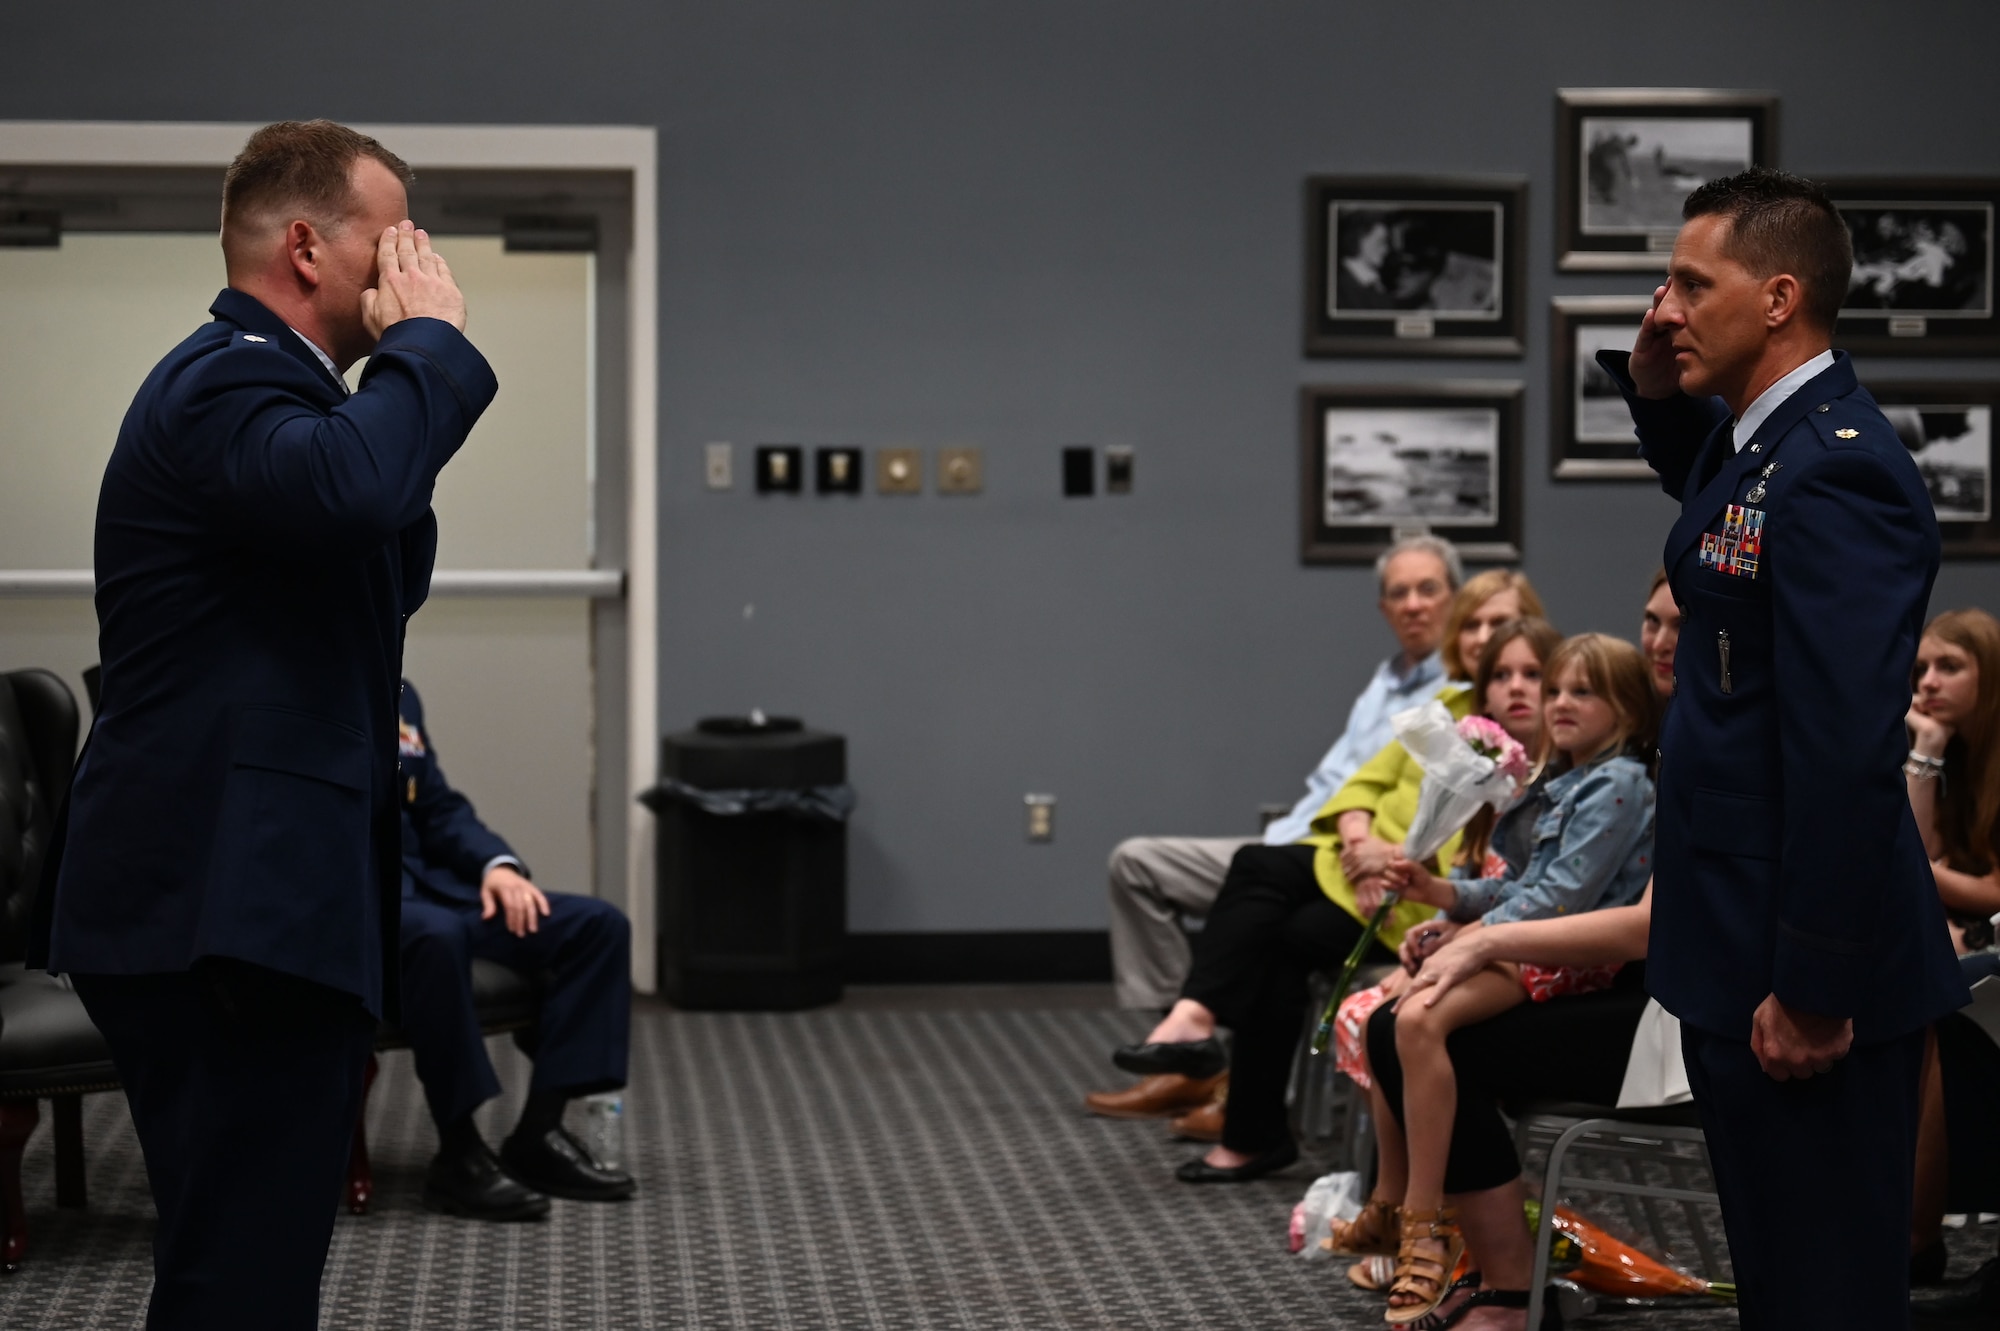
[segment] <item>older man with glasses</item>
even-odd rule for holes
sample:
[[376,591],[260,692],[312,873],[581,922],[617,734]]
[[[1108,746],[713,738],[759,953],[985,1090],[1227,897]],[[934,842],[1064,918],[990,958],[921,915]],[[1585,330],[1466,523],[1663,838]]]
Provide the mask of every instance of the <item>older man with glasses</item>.
[[[1262,837],[1134,837],[1121,842],[1110,858],[1111,947],[1119,1003],[1128,1008],[1165,1009],[1176,999],[1192,960],[1183,920],[1205,915],[1217,896],[1233,856],[1247,844],[1288,845],[1308,836],[1311,819],[1347,779],[1393,737],[1389,717],[1430,697],[1445,681],[1439,648],[1449,606],[1464,576],[1459,553],[1449,542],[1427,534],[1400,539],[1376,561],[1380,611],[1398,641],[1398,650],[1382,662],[1350,710],[1345,728],[1306,781],[1306,791],[1288,813],[1268,824]],[[1118,1091],[1092,1093],[1085,1100],[1092,1112],[1115,1118],[1167,1117],[1202,1108],[1217,1096],[1223,1077],[1199,1080],[1159,1074]]]

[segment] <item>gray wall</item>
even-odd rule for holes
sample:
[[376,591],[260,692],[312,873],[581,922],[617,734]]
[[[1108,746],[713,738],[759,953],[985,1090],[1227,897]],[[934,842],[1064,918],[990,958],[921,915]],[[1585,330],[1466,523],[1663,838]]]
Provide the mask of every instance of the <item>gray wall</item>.
[[[862,804],[855,828],[852,924],[873,931],[1101,926],[1102,858],[1123,834],[1248,832],[1258,802],[1292,798],[1384,644],[1366,571],[1300,567],[1295,537],[1295,390],[1300,383],[1483,373],[1527,381],[1527,565],[1563,628],[1629,632],[1671,508],[1647,487],[1547,481],[1546,305],[1551,294],[1649,290],[1645,276],[1556,277],[1551,246],[1553,90],[1561,85],[1775,86],[1783,95],[1782,163],[1810,173],[2000,171],[2000,7],[1971,3],[1608,3],[1058,3],[515,3],[353,12],[332,37],[327,15],[259,4],[10,6],[0,16],[0,117],[262,120],[318,114],[360,121],[655,123],[662,141],[663,710],[669,724],[756,704],[847,733]],[[1311,362],[1299,356],[1300,180],[1311,171],[1503,171],[1531,176],[1530,355],[1519,363]],[[984,446],[988,491],[979,498],[772,500],[702,491],[699,450],[704,441],[762,442]],[[1127,443],[1138,451],[1136,494],[1068,502],[1057,497],[1058,446]],[[1954,564],[1941,577],[1937,604],[2000,603],[1994,566]],[[1024,844],[1020,795],[1035,789],[1061,798],[1055,844]],[[1996,373],[1994,364],[1874,364],[1863,374]]]

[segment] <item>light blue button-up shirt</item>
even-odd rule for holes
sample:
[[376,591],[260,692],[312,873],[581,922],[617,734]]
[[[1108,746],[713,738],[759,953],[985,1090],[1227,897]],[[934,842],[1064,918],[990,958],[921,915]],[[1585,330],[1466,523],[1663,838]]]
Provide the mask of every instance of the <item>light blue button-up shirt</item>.
[[1412,666],[1403,666],[1400,653],[1383,662],[1350,710],[1346,727],[1307,780],[1307,792],[1284,817],[1273,820],[1264,831],[1266,845],[1287,845],[1308,837],[1314,816],[1348,779],[1394,738],[1390,717],[1431,697],[1445,677],[1440,653],[1434,652]]

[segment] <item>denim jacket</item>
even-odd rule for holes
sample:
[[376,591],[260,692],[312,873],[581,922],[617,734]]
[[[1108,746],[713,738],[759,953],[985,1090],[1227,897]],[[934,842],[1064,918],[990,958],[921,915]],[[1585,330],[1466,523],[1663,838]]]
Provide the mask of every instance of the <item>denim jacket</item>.
[[1480,878],[1478,866],[1454,868],[1451,876],[1459,898],[1447,914],[1464,923],[1478,918],[1489,924],[1542,918],[1637,902],[1652,874],[1655,787],[1640,760],[1620,754],[1536,783],[1522,800],[1496,821],[1492,849],[1507,862],[1508,872],[1500,878]]

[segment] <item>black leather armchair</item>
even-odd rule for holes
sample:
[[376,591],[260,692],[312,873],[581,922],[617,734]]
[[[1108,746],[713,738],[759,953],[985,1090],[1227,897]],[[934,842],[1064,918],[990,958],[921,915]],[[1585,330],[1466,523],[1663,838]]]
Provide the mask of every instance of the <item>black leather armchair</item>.
[[58,1206],[79,1207],[86,1205],[81,1095],[120,1088],[109,1052],[74,992],[64,982],[23,966],[28,928],[53,824],[72,775],[79,731],[79,713],[73,694],[55,674],[31,668],[0,674],[0,1221],[0,1264],[15,1270],[26,1250],[27,1232],[21,1193],[21,1166],[24,1148],[39,1120],[39,1100],[50,1099],[53,1107]]

